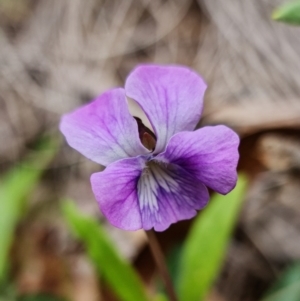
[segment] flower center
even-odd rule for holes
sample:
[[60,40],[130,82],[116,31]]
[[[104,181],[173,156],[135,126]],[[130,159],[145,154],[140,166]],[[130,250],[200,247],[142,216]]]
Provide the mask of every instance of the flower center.
[[156,143],[156,137],[154,133],[147,127],[145,126],[140,118],[136,117],[134,117],[138,125],[139,137],[141,141],[142,144],[148,149],[152,151],[155,149]]
[[159,208],[158,203],[158,194],[162,189],[166,192],[170,192],[175,190],[178,188],[178,184],[174,178],[174,171],[172,165],[170,164],[155,160],[151,159],[153,160],[148,161],[144,170],[138,182],[137,188],[139,200],[140,208],[141,210],[148,209],[152,212],[156,212]]

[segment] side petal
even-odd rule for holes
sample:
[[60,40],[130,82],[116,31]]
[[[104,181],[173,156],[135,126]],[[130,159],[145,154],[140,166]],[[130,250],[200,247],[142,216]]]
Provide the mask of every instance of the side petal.
[[199,180],[207,186],[220,193],[225,194],[229,192],[235,187],[237,179],[237,165],[239,157],[238,149],[239,143],[239,138],[236,133],[226,126],[221,125],[219,126],[208,126],[193,132],[185,132],[179,133],[172,137],[164,153],[160,154],[157,158],[166,162],[170,162],[179,165],[192,174]]
[[103,94],[90,103],[74,111],[63,116],[60,125],[60,129],[66,138],[68,144],[88,158],[100,164],[105,166],[120,159],[150,153],[141,143],[138,134],[138,129],[136,121],[130,114],[128,108],[124,89],[118,88],[109,91]]
[[118,161],[111,164],[103,171],[98,173],[94,173],[91,177],[91,183],[93,192],[99,205],[101,211],[111,224],[124,230],[137,230],[142,228],[141,216],[140,211],[137,193],[137,183],[145,164],[143,158],[131,158]]
[[164,150],[170,138],[175,134],[181,131],[188,131],[193,130],[200,118],[202,110],[204,93],[206,89],[206,85],[201,77],[191,70],[185,67],[175,66],[141,65],[135,69],[128,77],[125,85],[126,95],[136,101],[142,108],[150,121],[158,139],[154,153],[159,153]]
[[209,199],[208,189],[203,184],[179,166],[171,164],[166,165],[160,162],[151,163],[143,173],[138,182],[138,193],[142,224],[145,231],[153,228],[157,231],[163,231],[168,228],[171,224],[181,220],[189,219],[195,216],[198,210],[202,209],[207,203]]

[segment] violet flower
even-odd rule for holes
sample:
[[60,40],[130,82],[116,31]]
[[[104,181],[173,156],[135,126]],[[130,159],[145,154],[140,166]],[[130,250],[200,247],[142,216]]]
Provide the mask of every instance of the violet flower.
[[[106,92],[98,97],[92,102],[62,117],[60,129],[65,136],[69,145],[90,159],[107,167],[103,172],[94,173],[91,177],[92,189],[103,214],[114,226],[126,230],[149,229],[153,228],[161,232],[177,221],[191,218],[206,205],[209,199],[208,187],[222,194],[226,194],[234,188],[237,180],[238,145],[239,141],[238,135],[226,126],[209,126],[193,131],[200,118],[206,85],[199,75],[185,67],[175,66],[141,65],[132,71],[126,81],[125,88],[116,88]],[[154,130],[154,134],[139,121],[129,114],[126,97],[133,99],[139,104],[146,114]]]

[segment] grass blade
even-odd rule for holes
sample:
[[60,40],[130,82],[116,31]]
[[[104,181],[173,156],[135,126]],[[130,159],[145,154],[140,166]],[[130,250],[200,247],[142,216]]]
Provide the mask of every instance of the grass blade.
[[84,243],[88,254],[100,275],[106,280],[121,300],[128,301],[147,301],[148,299],[142,283],[134,270],[126,260],[122,259],[96,220],[82,215],[71,201],[67,201],[63,203],[63,210],[64,216],[67,222],[75,236]]
[[300,0],[296,0],[296,1],[289,2],[282,5],[276,9],[274,11],[272,15],[272,19],[278,21],[294,25],[300,25]]
[[13,238],[14,232],[16,225],[23,213],[23,211],[26,205],[26,198],[37,183],[44,170],[53,158],[57,150],[57,145],[52,139],[47,139],[42,141],[39,146],[39,149],[33,157],[32,155],[10,171],[1,179],[0,188],[0,210],[1,214],[0,221],[0,283],[4,281],[7,269],[8,254]]
[[206,209],[196,218],[185,243],[183,247],[183,251],[181,261],[179,288],[179,292],[180,300],[185,301],[196,301],[203,300],[209,291],[213,283],[219,272],[225,254],[226,248],[239,213],[246,189],[246,179],[240,175],[236,188],[229,194],[225,196],[219,195],[215,195]]

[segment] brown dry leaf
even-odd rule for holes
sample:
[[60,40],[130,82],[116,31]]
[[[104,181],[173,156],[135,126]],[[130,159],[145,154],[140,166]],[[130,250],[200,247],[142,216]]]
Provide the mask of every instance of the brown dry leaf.
[[270,170],[277,171],[285,171],[300,170],[300,139],[298,135],[298,138],[296,132],[292,137],[291,135],[275,133],[269,133],[271,134],[266,134],[261,137],[260,138],[257,143],[257,147],[258,157],[263,164]]
[[236,130],[242,135],[247,135],[264,130],[280,128],[300,128],[300,99],[290,100],[282,100],[281,102],[275,103],[267,98],[263,101],[258,101],[249,99],[249,102],[244,103],[243,101],[233,105],[229,104],[218,107],[213,107],[213,105],[208,105],[204,114],[204,118],[201,122],[208,124],[216,124],[223,123],[228,125]]
[[211,21],[206,28],[196,62],[198,69],[208,81],[209,85],[205,109],[205,123],[211,124],[220,123],[226,123],[233,127],[243,134],[255,132],[264,129],[280,127],[300,127],[300,29],[296,27],[286,26],[273,21],[270,16],[273,9],[281,1],[266,0],[262,1],[216,0],[198,0],[199,4],[203,6]]
[[252,240],[265,256],[279,261],[288,260],[297,260],[300,256],[300,242],[298,238],[300,234],[300,211],[299,207],[300,191],[299,181],[300,159],[300,140],[298,132],[286,133],[288,132],[273,132],[262,135],[257,141],[255,154],[268,170],[260,174],[255,177],[249,192],[244,212],[243,221],[245,229]]
[[266,172],[257,177],[253,184],[248,196],[244,214],[244,226],[249,236],[265,256],[279,261],[296,260],[300,257],[300,243],[299,239],[300,231],[300,212],[299,205],[300,193],[299,182],[300,180],[299,175],[291,174],[284,172]]

